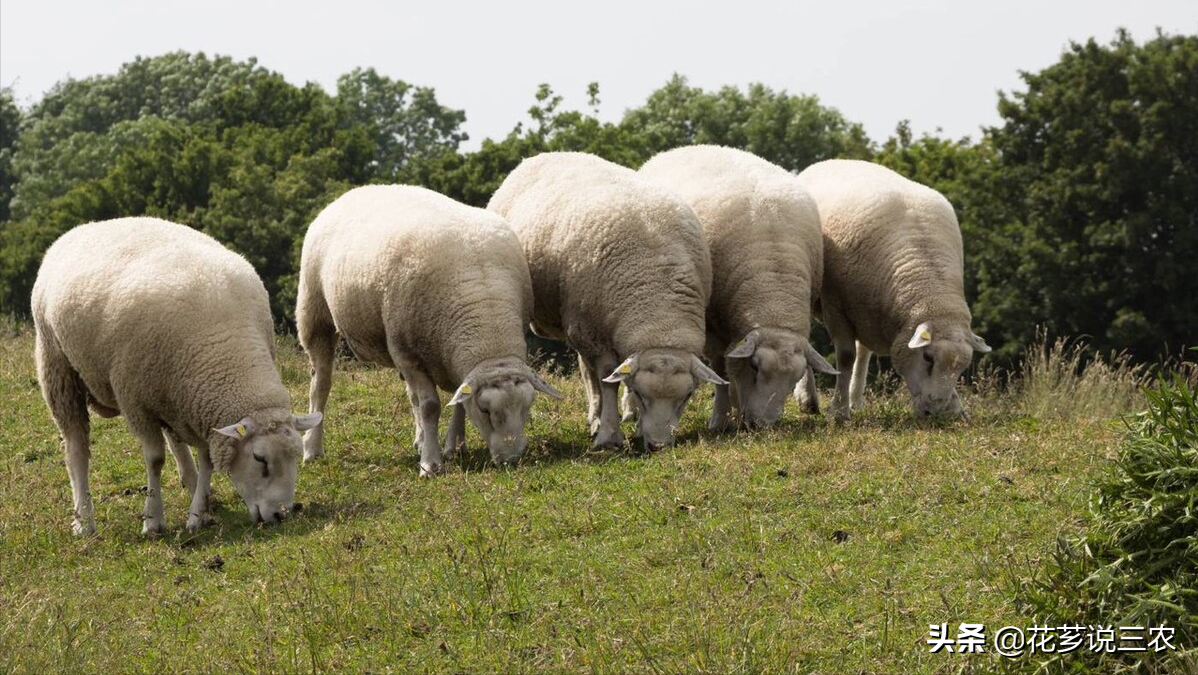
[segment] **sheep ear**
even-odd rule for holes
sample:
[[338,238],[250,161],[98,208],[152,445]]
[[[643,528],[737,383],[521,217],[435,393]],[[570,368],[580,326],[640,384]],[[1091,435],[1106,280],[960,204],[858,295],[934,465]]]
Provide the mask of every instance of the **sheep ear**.
[[812,345],[808,344],[804,354],[809,368],[824,373],[832,375],[839,375],[839,371],[830,364]]
[[554,399],[560,400],[564,399],[564,395],[557,390],[545,381],[537,374],[530,369],[529,380],[535,390],[543,393]]
[[293,415],[293,422],[297,430],[302,432],[312,429],[321,423],[323,416],[321,412],[313,412],[305,415]]
[[752,330],[744,338],[725,353],[725,358],[749,358],[754,352],[758,343],[759,335],[758,330]]
[[992,351],[991,347],[985,343],[984,339],[977,335],[971,332],[968,341],[974,350],[981,353],[988,353]]
[[471,397],[473,393],[473,387],[467,382],[463,382],[457,389],[448,403],[450,406],[464,403],[467,399]]
[[696,356],[692,355],[692,374],[700,380],[708,382],[717,385],[727,385],[730,383],[722,378]]
[[214,428],[213,431],[228,437],[238,439],[244,438],[254,431],[255,425],[250,417],[245,417],[237,423],[220,428]]
[[602,379],[605,383],[617,383],[621,382],[634,374],[636,370],[637,355],[635,354],[628,358],[622,363],[608,376]]
[[932,339],[931,327],[926,323],[921,323],[915,330],[913,335],[908,344],[909,348],[914,349],[926,346],[931,343]]

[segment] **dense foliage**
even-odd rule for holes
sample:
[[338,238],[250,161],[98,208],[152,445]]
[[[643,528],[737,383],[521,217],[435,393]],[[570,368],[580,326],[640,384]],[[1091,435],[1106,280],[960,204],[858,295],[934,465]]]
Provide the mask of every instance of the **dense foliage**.
[[873,159],[942,191],[957,209],[966,243],[966,291],[975,315],[975,329],[996,347],[995,361],[1010,364],[1037,335],[1087,335],[1099,350],[1126,349],[1143,360],[1174,352],[1198,335],[1198,306],[1178,299],[1195,297],[1198,279],[1187,267],[1198,253],[1198,36],[1161,36],[1140,45],[1121,32],[1112,43],[1072,44],[1056,65],[1024,75],[1027,91],[999,95],[1001,123],[978,139],[914,138],[905,123],[880,144],[814,96],[792,94],[757,84],[704,91],[677,74],[616,123],[598,120],[599,85],[589,86],[589,111],[564,110],[561,97],[542,84],[527,118],[502,139],[485,139],[476,151],[460,152],[466,113],[439,105],[434,91],[359,68],[341,77],[333,95],[312,84],[297,86],[255,63],[181,52],[134,60],[114,75],[63,81],[28,111],[21,111],[8,91],[0,91],[0,314],[28,315],[30,288],[43,250],[66,229],[81,222],[134,214],[161,215],[202,229],[246,255],[264,277],[282,325],[291,323],[299,245],[306,225],[320,208],[350,186],[374,182],[415,182],[480,207],[521,159],[544,151],[580,149],[635,168],[658,151],[698,142],[744,148],[793,171],[832,156]]
[[1064,656],[1049,654],[1021,665],[1038,672],[1075,672],[1083,659],[1100,672],[1182,672],[1182,664],[1198,656],[1198,449],[1198,392],[1190,381],[1175,373],[1161,377],[1155,388],[1146,391],[1148,409],[1131,420],[1129,432],[1115,460],[1100,481],[1090,505],[1090,522],[1083,536],[1062,540],[1041,574],[1019,593],[1042,625],[1064,624],[1173,627],[1175,652],[1137,654],[1123,651],[1113,654],[1086,652]]

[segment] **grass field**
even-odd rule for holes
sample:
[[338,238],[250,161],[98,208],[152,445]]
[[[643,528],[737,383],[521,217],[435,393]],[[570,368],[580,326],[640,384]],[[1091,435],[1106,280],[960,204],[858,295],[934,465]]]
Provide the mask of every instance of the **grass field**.
[[[93,419],[92,485],[99,534],[88,539],[72,537],[70,490],[55,430],[37,389],[29,330],[9,328],[0,343],[0,673],[232,672],[506,672],[921,673],[990,672],[999,666],[996,655],[927,653],[929,623],[1030,626],[1011,601],[1011,590],[1061,534],[1078,530],[1091,480],[1119,441],[1123,428],[1110,412],[1119,395],[1087,392],[1106,406],[1078,408],[1060,386],[1031,395],[966,393],[973,421],[926,428],[912,422],[905,398],[874,389],[865,413],[843,426],[799,414],[792,403],[777,430],[712,437],[702,429],[710,398],[697,396],[684,420],[679,446],[652,454],[589,451],[581,383],[554,377],[565,401],[536,401],[526,461],[513,471],[495,470],[471,429],[471,452],[437,480],[419,479],[409,407],[395,373],[339,362],[327,419],[326,458],[301,470],[297,498],[305,508],[278,528],[253,527],[226,477],[214,478],[217,525],[192,537],[183,528],[188,500],[172,466],[163,474],[168,535],[151,541],[139,536],[145,476],[140,450],[119,419]],[[306,407],[307,358],[284,340],[279,359],[297,411]]]

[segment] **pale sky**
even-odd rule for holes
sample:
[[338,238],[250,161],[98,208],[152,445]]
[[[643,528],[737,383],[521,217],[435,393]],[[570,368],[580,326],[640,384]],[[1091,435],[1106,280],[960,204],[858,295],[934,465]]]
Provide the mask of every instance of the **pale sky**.
[[133,1],[0,0],[0,86],[11,86],[26,109],[59,80],[115,73],[123,62],[177,50],[229,55],[241,61],[251,56],[297,85],[312,80],[332,92],[338,76],[362,65],[413,84],[435,87],[440,103],[467,111],[468,150],[487,137],[500,138],[525,117],[538,83],[546,82],[565,97],[565,107],[584,109],[586,83],[600,82],[602,120],[616,121],[677,71],[705,89],[758,82],[794,93],[813,94],[864,127],[874,141],[886,140],[900,120],[909,119],[916,133],[942,129],[945,135],[978,137],[980,127],[997,124],[997,91],[1021,89],[1020,70],[1036,71],[1056,62],[1070,40],[1110,42],[1118,26],[1126,27],[1139,42],[1153,37],[1157,26],[1170,33],[1198,34],[1198,0],[1141,0],[954,2],[948,0],[837,2],[774,2],[759,0],[667,2],[612,0],[587,4],[514,0],[472,3],[275,0]]

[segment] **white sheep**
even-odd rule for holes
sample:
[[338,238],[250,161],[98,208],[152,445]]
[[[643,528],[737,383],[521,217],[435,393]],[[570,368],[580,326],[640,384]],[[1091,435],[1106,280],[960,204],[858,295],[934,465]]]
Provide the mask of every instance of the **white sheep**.
[[[834,341],[840,373],[829,416],[847,420],[851,410],[862,407],[870,354],[888,355],[912,394],[916,414],[921,417],[937,414],[965,415],[954,384],[971,361],[973,352],[990,352],[990,347],[970,329],[971,317],[963,292],[963,250],[960,230],[953,208],[941,194],[881,166],[857,160],[829,160],[810,166],[798,178],[817,203],[825,239],[825,273],[821,299],[821,317]],[[801,385],[795,392],[801,403],[818,405]]]
[[713,289],[706,316],[707,355],[716,373],[730,380],[730,386],[717,386],[709,429],[725,430],[733,420],[733,411],[749,427],[771,425],[780,418],[789,392],[810,368],[836,375],[836,371],[809,343],[812,303],[818,298],[823,275],[823,243],[817,207],[793,174],[748,152],[720,146],[689,146],[668,151],[651,158],[638,172],[643,178],[683,196],[700,219],[712,257]]
[[[321,415],[293,416],[289,396],[275,368],[273,324],[264,285],[248,262],[209,237],[186,226],[140,216],[80,225],[65,233],[47,251],[33,288],[32,305],[36,334],[35,361],[43,395],[64,440],[66,463],[73,493],[75,534],[94,534],[95,522],[88,482],[90,447],[89,403],[100,416],[124,415],[130,431],[140,442],[147,468],[148,485],[142,533],[155,534],[165,529],[160,485],[165,433],[192,499],[186,527],[193,531],[209,521],[210,480],[213,469],[227,472],[255,522],[277,522],[293,505],[301,440],[298,432],[317,426]],[[195,446],[200,461],[198,476],[187,445]]]
[[[439,397],[437,387],[454,392],[449,404],[454,406],[445,441],[445,459],[465,446],[464,417],[467,412],[484,437],[494,462],[501,465],[517,462],[526,447],[525,427],[536,390],[558,399],[562,396],[528,367],[523,330],[531,315],[532,295],[529,271],[518,239],[501,217],[417,186],[377,185],[351,189],[324,209],[311,224],[303,245],[297,309],[298,338],[312,360],[311,411],[323,411],[327,402],[338,333],[360,359],[397,369],[405,381],[416,424],[421,476],[440,473],[444,456],[438,446]],[[305,460],[323,455],[323,424],[305,437]]]
[[704,346],[704,314],[711,290],[710,256],[695,213],[678,197],[641,179],[634,171],[584,153],[546,153],[523,161],[505,180],[487,207],[506,218],[518,235],[528,259],[535,294],[533,329],[542,336],[563,340],[578,353],[589,400],[589,416],[595,447],[622,445],[617,398],[620,381],[626,385],[638,414],[637,431],[648,449],[671,444],[684,406],[701,381],[727,384],[698,358]]

